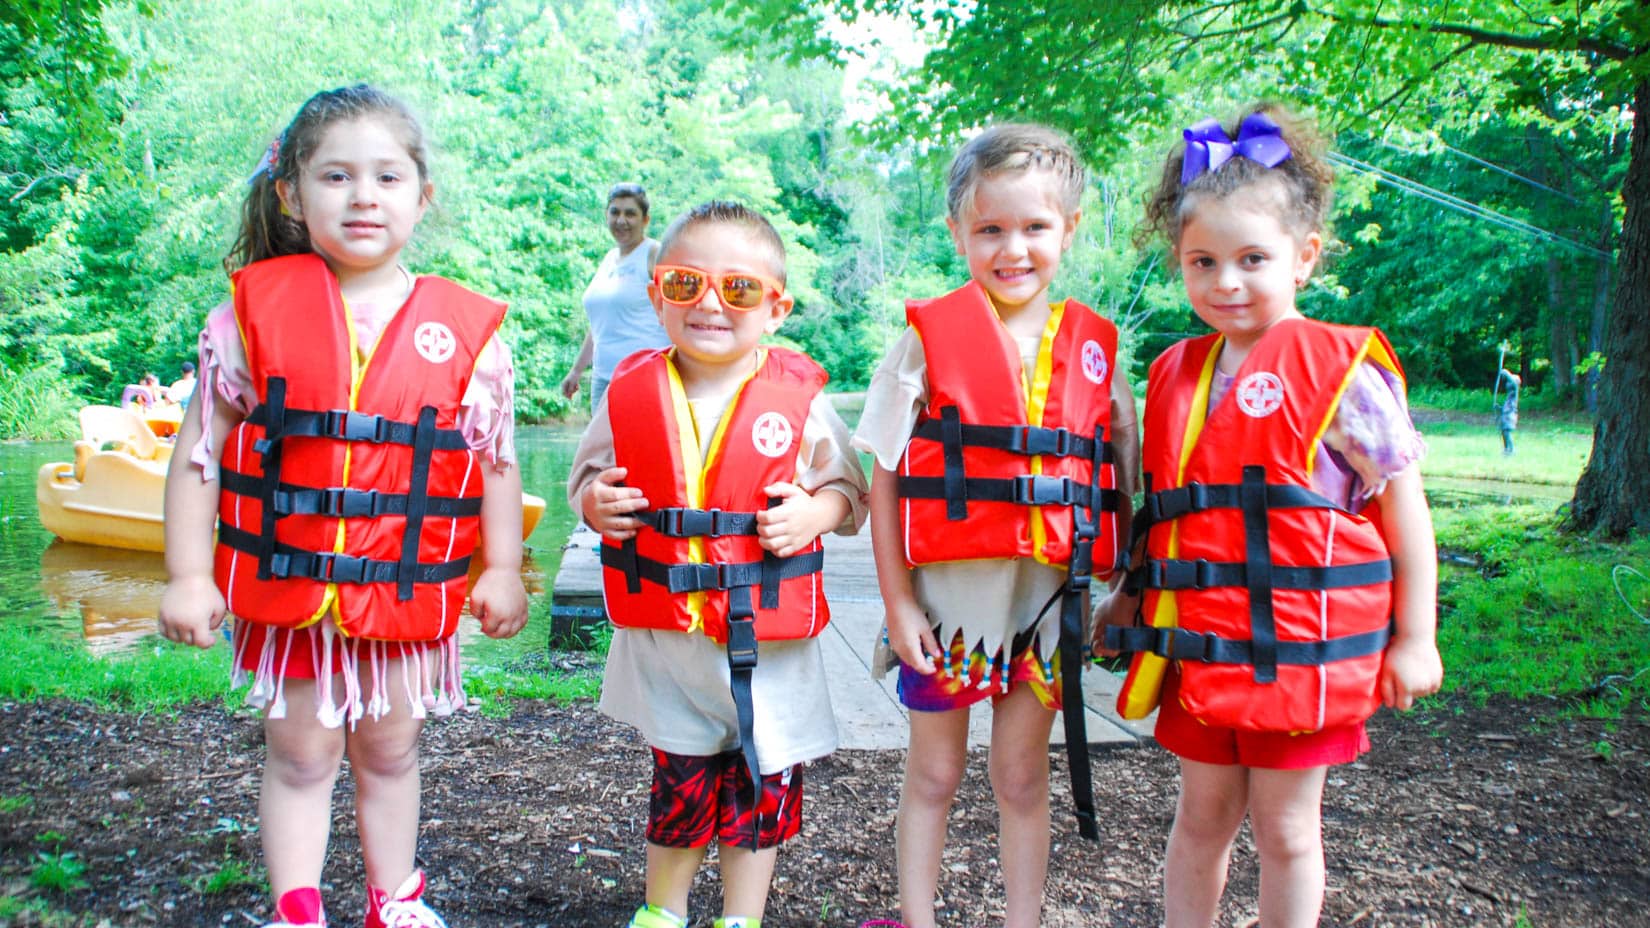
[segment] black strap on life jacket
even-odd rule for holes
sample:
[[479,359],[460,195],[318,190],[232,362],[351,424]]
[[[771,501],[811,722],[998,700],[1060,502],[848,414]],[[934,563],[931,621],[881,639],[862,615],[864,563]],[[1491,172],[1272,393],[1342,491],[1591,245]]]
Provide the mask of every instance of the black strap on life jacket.
[[[411,446],[415,444],[418,423],[400,421],[350,410],[319,410],[283,409],[283,423],[279,431],[280,437],[316,437],[376,444],[397,444]],[[469,446],[462,433],[455,429],[437,429],[432,447],[439,450],[463,450]],[[248,416],[247,422],[265,427],[267,438],[271,432],[272,412],[267,409],[273,405],[267,401]],[[280,382],[284,398],[284,378],[269,378],[269,392],[273,394],[276,382]]]
[[285,405],[286,378],[274,377],[267,381],[265,402],[255,409],[254,413],[263,412],[264,435],[254,445],[254,451],[259,454],[262,481],[257,493],[262,503],[260,528],[255,549],[249,552],[257,557],[258,566],[256,575],[259,580],[269,580],[275,577],[273,562],[275,551],[275,523],[278,517],[272,507],[273,495],[280,483],[281,458],[286,426],[287,409]]
[[[948,521],[966,520],[968,501],[1007,502],[1031,506],[1064,506],[1070,509],[1073,522],[1067,575],[1058,595],[1061,603],[1059,643],[1064,729],[1079,833],[1083,838],[1098,840],[1080,675],[1086,660],[1087,606],[1100,513],[1119,511],[1122,496],[1114,489],[1101,487],[1102,468],[1115,459],[1104,425],[1097,424],[1091,437],[1065,429],[1025,425],[981,425],[961,423],[958,406],[941,406],[940,416],[919,422],[911,437],[942,443],[943,477],[899,477],[899,496],[910,498],[945,499]],[[1031,474],[1002,478],[968,477],[965,471],[964,448],[970,446],[1004,451],[1026,456],[1086,457],[1092,465],[1088,482],[1065,477]]]
[[[365,584],[397,582],[401,572],[401,560],[377,560],[327,552],[316,552],[277,542],[271,560],[272,576],[277,579],[302,578],[331,583]],[[417,564],[413,571],[413,583],[441,583],[467,574],[471,558],[467,555],[451,561]],[[226,524],[219,524],[218,541],[236,550],[253,555],[258,553],[261,537]]]
[[1155,493],[1150,490],[1151,475],[1147,475],[1145,504],[1133,523],[1130,548],[1156,523],[1211,509],[1239,509],[1244,517],[1244,560],[1240,562],[1149,558],[1128,573],[1126,589],[1199,590],[1223,587],[1245,587],[1250,599],[1250,638],[1232,639],[1178,629],[1137,626],[1106,628],[1106,647],[1127,651],[1146,651],[1177,659],[1253,666],[1255,683],[1275,683],[1278,665],[1324,664],[1377,653],[1385,647],[1391,632],[1384,630],[1313,642],[1278,641],[1272,595],[1276,589],[1329,590],[1391,582],[1392,566],[1389,558],[1355,564],[1299,567],[1275,565],[1272,560],[1267,513],[1273,508],[1315,508],[1345,510],[1318,494],[1296,485],[1267,484],[1264,465],[1245,465],[1238,484],[1193,484]]
[[[261,526],[256,534],[232,528],[227,539],[220,529],[220,539],[258,558],[257,578],[263,580],[296,576],[344,583],[395,582],[398,601],[412,600],[416,583],[442,582],[467,572],[469,557],[426,565],[417,559],[425,517],[463,517],[480,514],[481,498],[429,497],[428,484],[433,450],[462,450],[469,446],[460,430],[436,428],[437,409],[423,406],[417,422],[408,423],[350,410],[317,411],[290,408],[286,405],[287,379],[274,376],[267,381],[265,399],[245,421],[263,427],[265,433],[253,446],[261,458],[261,476],[255,478],[230,470],[221,470],[222,488],[228,492],[256,498],[261,502]],[[342,487],[314,488],[280,481],[282,450],[288,438],[322,438],[361,443],[410,445],[413,449],[409,487],[406,494],[381,493]],[[377,561],[325,552],[307,552],[276,541],[276,521],[287,516],[312,514],[347,518],[398,515],[406,517],[399,560]],[[384,577],[383,564],[394,565],[394,575]]]
[[[280,482],[273,496],[272,506],[278,518],[290,515],[318,515],[339,518],[370,518],[385,515],[406,515],[409,497],[405,495],[343,487],[307,488]],[[466,517],[480,515],[482,497],[442,497],[428,496],[426,515],[441,517]],[[256,497],[260,496],[263,480],[220,466],[220,482],[223,489],[241,495]]]

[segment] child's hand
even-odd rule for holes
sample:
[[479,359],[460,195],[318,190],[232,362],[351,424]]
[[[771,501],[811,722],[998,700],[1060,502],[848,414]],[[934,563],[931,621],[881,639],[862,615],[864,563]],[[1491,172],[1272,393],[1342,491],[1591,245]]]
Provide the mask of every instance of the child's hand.
[[1139,608],[1139,596],[1129,595],[1119,589],[1110,592],[1100,599],[1093,609],[1093,623],[1092,650],[1095,655],[1106,657],[1115,656],[1122,652],[1104,647],[1105,629],[1109,626],[1119,626],[1128,627],[1134,625],[1134,618]]
[[935,661],[942,655],[933,633],[928,616],[914,600],[886,602],[886,622],[890,647],[903,663],[922,674],[931,675],[936,671]]
[[159,624],[162,635],[169,640],[206,649],[214,645],[226,611],[225,600],[211,575],[192,575],[171,580],[165,588],[159,611]]
[[1430,637],[1400,637],[1394,638],[1385,651],[1379,681],[1379,692],[1383,705],[1403,711],[1410,709],[1415,698],[1432,694],[1438,691],[1442,682],[1443,670],[1440,656],[1435,643]]
[[758,511],[756,517],[759,542],[764,549],[780,557],[788,557],[810,544],[819,536],[837,526],[844,516],[846,498],[833,491],[811,494],[796,484],[783,482],[766,486],[763,491],[768,496],[782,501],[778,506]]
[[581,513],[586,523],[603,535],[620,542],[634,536],[643,523],[630,514],[647,508],[648,503],[640,489],[622,486],[622,482],[627,474],[627,468],[614,467],[603,471],[587,485],[581,496]]
[[471,612],[478,620],[482,630],[488,637],[499,639],[513,637],[525,626],[528,613],[526,592],[518,569],[502,567],[488,567],[480,574],[470,594]]

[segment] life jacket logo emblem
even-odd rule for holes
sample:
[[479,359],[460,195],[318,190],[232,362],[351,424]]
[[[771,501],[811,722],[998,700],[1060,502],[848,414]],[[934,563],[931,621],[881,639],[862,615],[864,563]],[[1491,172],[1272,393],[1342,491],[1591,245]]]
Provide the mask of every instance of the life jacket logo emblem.
[[1236,401],[1241,411],[1254,418],[1262,418],[1270,415],[1282,406],[1284,395],[1284,387],[1279,377],[1272,372],[1253,372],[1240,382],[1235,391]]
[[791,448],[793,437],[792,427],[785,417],[775,412],[767,412],[758,417],[752,427],[751,436],[753,444],[757,451],[766,457],[779,458]]
[[456,339],[452,331],[445,324],[431,321],[419,325],[414,334],[414,345],[418,353],[429,362],[437,364],[444,363],[452,357],[456,349]]
[[1109,362],[1104,350],[1097,341],[1088,340],[1083,343],[1081,356],[1082,366],[1082,372],[1085,378],[1097,385],[1103,383],[1109,371]]

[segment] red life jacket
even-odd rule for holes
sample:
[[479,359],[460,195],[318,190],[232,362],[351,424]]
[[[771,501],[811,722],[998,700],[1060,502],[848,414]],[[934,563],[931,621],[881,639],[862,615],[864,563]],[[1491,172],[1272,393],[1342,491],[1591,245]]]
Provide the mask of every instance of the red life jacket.
[[900,462],[901,517],[908,565],[972,559],[1030,557],[1052,566],[1070,567],[1074,534],[1092,546],[1094,573],[1108,577],[1117,558],[1115,515],[1118,501],[1110,442],[1111,389],[1116,360],[1116,326],[1073,299],[1054,305],[1038,353],[1035,377],[1027,383],[1018,345],[1002,325],[981,285],[974,281],[937,299],[908,301],[906,317],[923,341],[929,399]]
[[1147,499],[1135,526],[1148,534],[1142,612],[1151,626],[1108,639],[1128,641],[1135,654],[1117,706],[1126,718],[1140,718],[1154,709],[1167,659],[1178,661],[1181,701],[1190,713],[1209,724],[1254,731],[1309,732],[1365,720],[1378,706],[1377,682],[1391,623],[1391,563],[1375,506],[1355,515],[1310,490],[1315,455],[1356,369],[1366,358],[1403,377],[1389,344],[1379,331],[1299,319],[1279,322],[1252,348],[1230,390],[1212,410],[1207,403],[1221,341],[1217,334],[1186,340],[1168,349],[1152,366],[1143,425]]
[[[923,341],[929,400],[906,447],[898,472],[906,563],[1029,557],[1068,570],[1061,594],[1059,645],[1063,692],[1080,701],[1090,576],[1110,576],[1117,558],[1116,514],[1119,504],[1111,445],[1111,398],[1118,346],[1116,326],[1073,299],[1052,305],[1029,383],[1016,341],[1005,329],[981,284],[972,282],[937,299],[907,301],[907,320]],[[1089,772],[1084,712],[1063,712],[1079,831],[1085,837],[1098,840]]]
[[797,555],[780,559],[762,550],[755,532],[755,512],[769,504],[763,488],[776,482],[794,482],[808,408],[829,377],[805,355],[779,347],[765,347],[766,357],[740,390],[720,420],[707,458],[701,460],[700,444],[671,349],[638,351],[619,364],[605,396],[613,428],[616,465],[627,468],[626,485],[642,489],[652,509],[637,515],[649,524],[625,543],[601,542],[605,607],[615,626],[703,633],[719,643],[729,642],[729,618],[753,618],[756,640],[807,639],[821,633],[829,618],[820,578],[824,552],[818,539]]
[[505,306],[438,277],[419,277],[409,297],[362,360],[354,327],[334,276],[321,257],[305,253],[247,265],[234,275],[234,308],[259,404],[228,438],[222,458],[215,576],[232,612],[244,619],[290,629],[315,622],[330,610],[344,634],[390,641],[437,640],[455,631],[464,597],[470,555],[477,543],[483,482],[480,464],[457,429],[460,404],[480,353],[503,319]]

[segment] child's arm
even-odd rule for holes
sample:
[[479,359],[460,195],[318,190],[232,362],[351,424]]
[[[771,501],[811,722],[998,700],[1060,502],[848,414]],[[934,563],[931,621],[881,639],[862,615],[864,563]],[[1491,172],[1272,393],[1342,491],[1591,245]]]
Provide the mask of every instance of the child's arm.
[[851,502],[844,494],[833,489],[823,488],[812,493],[793,483],[783,482],[765,486],[763,493],[783,500],[779,506],[759,511],[756,516],[758,537],[762,548],[780,557],[788,557],[810,544],[819,536],[836,528],[851,512]]
[[870,496],[870,518],[874,558],[880,590],[885,606],[889,645],[905,664],[923,674],[933,674],[940,651],[927,615],[916,601],[908,568],[904,559],[904,543],[899,515],[898,475],[877,463],[874,467]]
[[1396,629],[1386,650],[1379,683],[1382,704],[1404,711],[1410,708],[1415,698],[1435,693],[1441,685],[1443,670],[1436,642],[1437,561],[1435,539],[1418,466],[1413,464],[1391,479],[1376,498],[1393,562],[1393,601]]
[[[202,648],[211,648],[226,611],[225,601],[214,580],[214,529],[218,511],[219,482],[203,480],[200,467],[189,460],[202,435],[201,410],[207,403],[191,402],[183,418],[165,481],[164,514],[165,559],[169,579],[160,604],[159,622],[164,638]],[[241,419],[241,414],[229,401],[212,403],[211,457],[219,461],[228,436]]]
[[527,618],[527,597],[520,573],[522,558],[522,485],[519,467],[512,464],[501,468],[484,463],[481,521],[481,544],[479,553],[483,560],[483,569],[470,593],[471,610],[485,634],[496,639],[513,637],[525,626]]

